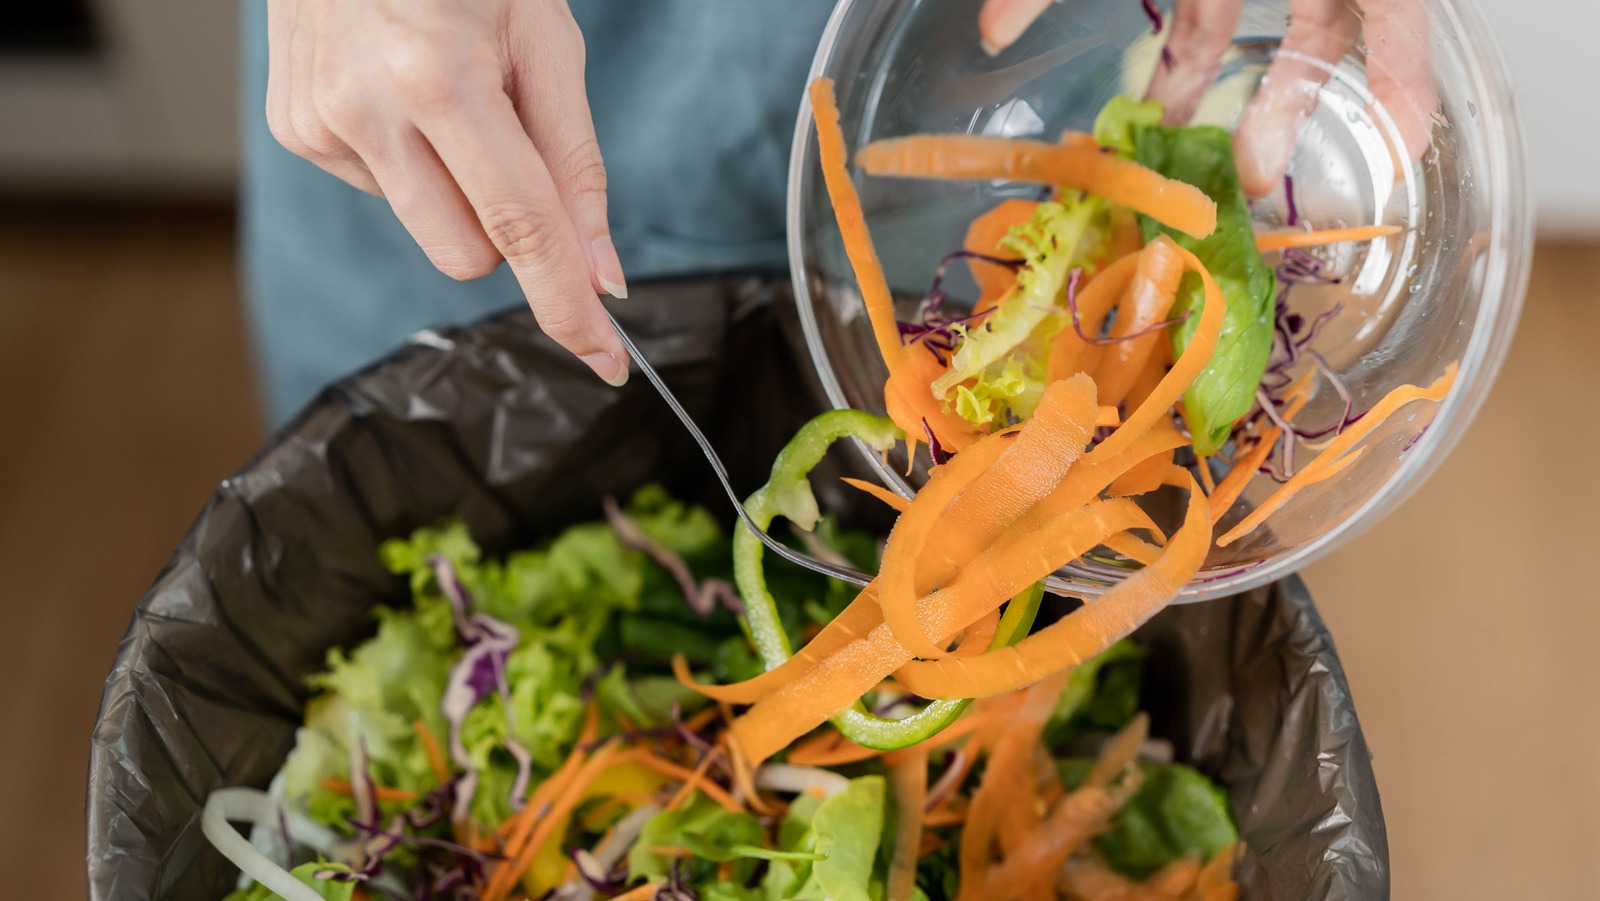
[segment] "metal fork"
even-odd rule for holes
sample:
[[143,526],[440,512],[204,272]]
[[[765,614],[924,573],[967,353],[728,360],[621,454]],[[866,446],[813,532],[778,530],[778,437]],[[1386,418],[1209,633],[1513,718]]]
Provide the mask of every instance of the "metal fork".
[[769,550],[789,561],[820,574],[861,586],[868,584],[870,577],[853,568],[824,560],[788,547],[770,536],[756,524],[746,510],[730,482],[725,466],[706,437],[643,355],[616,318],[608,312],[619,338],[639,368],[694,439],[711,467],[746,528],[753,532]]

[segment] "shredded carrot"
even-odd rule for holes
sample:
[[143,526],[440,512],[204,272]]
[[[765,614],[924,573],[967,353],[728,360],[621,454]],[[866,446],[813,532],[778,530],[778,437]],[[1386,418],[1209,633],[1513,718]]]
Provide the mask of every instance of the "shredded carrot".
[[1329,477],[1339,470],[1332,468],[1337,464],[1341,468],[1350,464],[1341,462],[1339,458],[1406,404],[1417,400],[1442,401],[1452,386],[1457,372],[1457,362],[1451,362],[1441,376],[1425,389],[1410,385],[1402,385],[1392,390],[1363,416],[1337,436],[1318,456],[1300,470],[1236,526],[1217,540],[1218,546],[1225,546],[1249,534],[1303,488]]
[[[689,777],[684,780],[682,785],[668,803],[666,810],[674,810],[690,797],[704,779],[716,757],[716,750],[703,755],[701,760]],[[733,809],[736,812],[741,809],[735,802]],[[729,796],[728,801],[734,800]]]
[[1196,238],[1204,238],[1216,229],[1216,205],[1204,192],[1181,181],[1168,178],[1134,162],[1087,148],[1062,146],[1054,143],[965,134],[918,135],[875,141],[858,150],[855,162],[871,175],[958,179],[1008,179],[1064,186],[1083,190],[1134,210]]
[[975,462],[968,451],[958,455],[913,500],[889,534],[881,567],[879,600],[885,622],[898,642],[914,656],[935,659],[946,654],[919,622],[919,598],[935,586],[945,582],[1044,496],[1050,493],[1084,452],[1096,413],[1094,384],[1088,376],[1081,375],[1048,384],[1035,412],[1013,439],[991,434],[973,447],[1000,450],[991,465]]
[[1217,486],[1206,457],[1199,457],[1195,468],[1198,473],[1200,486],[1207,497],[1214,493]]
[[[688,789],[702,791],[730,812],[739,813],[744,811],[744,807],[731,795],[713,782],[704,780],[704,770],[711,761],[712,755],[707,754],[696,771],[656,755],[648,748],[630,748],[616,755],[616,763],[632,762],[672,778],[682,781]],[[675,798],[672,807],[680,800]]]
[[923,826],[933,828],[964,823],[966,819],[968,811],[948,805],[944,805],[927,812],[923,817]]
[[[997,694],[1021,687],[1086,661],[1135,629],[1168,604],[1203,565],[1212,535],[1209,505],[1188,471],[1175,467],[1169,471],[1167,483],[1190,489],[1188,509],[1183,525],[1174,533],[1161,557],[1112,587],[1103,596],[1017,643],[976,657],[910,662],[896,671],[896,676],[910,691],[927,698],[968,697]],[[1105,501],[1102,506],[1128,501]]]
[[956,648],[951,652],[950,656],[974,656],[985,652],[997,631],[1001,612],[996,608],[968,627],[964,632]]
[[417,735],[419,742],[429,762],[431,768],[436,778],[443,782],[448,778],[450,771],[449,763],[437,739],[423,719],[418,718],[413,721],[413,727]]
[[1062,130],[1057,142],[1060,146],[1088,151],[1101,152],[1101,146],[1092,133],[1071,129]]
[[1101,349],[1082,340],[1078,333],[1096,337],[1101,330],[1106,317],[1125,295],[1137,273],[1141,254],[1130,254],[1113,262],[1080,289],[1075,299],[1078,316],[1077,327],[1069,323],[1059,330],[1053,340],[1046,363],[1047,381],[1067,379],[1080,372],[1092,372]]
[[612,897],[610,901],[650,901],[656,897],[661,887],[661,883],[649,882],[618,895]]
[[563,826],[582,796],[583,791],[605,768],[618,748],[613,740],[602,746],[582,764],[551,804],[547,813],[537,819],[537,823],[523,842],[509,844],[506,849],[507,858],[496,866],[482,896],[482,901],[500,901],[506,897],[532,862],[534,855],[558,826]]
[[[966,251],[994,257],[999,251],[1000,242],[1014,226],[1029,221],[1040,204],[1035,201],[1013,198],[1004,201],[974,219],[968,227],[963,246]],[[1016,284],[1016,272],[1012,269],[976,259],[968,259],[968,265],[973,278],[980,290],[980,298],[972,312],[978,313],[994,306]]]
[[840,480],[846,484],[879,500],[897,512],[903,512],[909,504],[910,500],[880,485],[855,478],[845,477]]
[[1264,252],[1294,247],[1303,247],[1345,242],[1367,241],[1394,235],[1403,231],[1399,226],[1387,225],[1366,226],[1309,231],[1287,230],[1258,233],[1256,237],[1257,249]]
[[1145,565],[1151,565],[1159,559],[1161,549],[1125,532],[1111,535],[1104,540],[1105,546],[1118,554]]
[[1146,879],[1143,885],[1167,898],[1176,898],[1188,894],[1194,887],[1201,871],[1202,864],[1198,856],[1190,855],[1170,863]]
[[[1229,511],[1273,451],[1282,433],[1276,425],[1266,425],[1258,436],[1255,443],[1238,455],[1215,490],[1209,492],[1213,523],[1218,523]],[[1285,422],[1291,422],[1309,400],[1310,395],[1307,387],[1316,370],[1310,370],[1294,383],[1285,395],[1290,400],[1281,415]]]
[[922,845],[923,831],[922,817],[927,791],[927,771],[928,761],[926,751],[917,751],[900,759],[890,767],[889,773],[894,791],[897,814],[897,823],[887,884],[886,901],[911,901],[916,887],[915,882],[918,853]]
[[943,443],[958,451],[977,437],[976,429],[955,413],[944,411],[927,387],[942,369],[928,353],[908,354],[900,338],[892,295],[869,233],[862,207],[848,168],[848,156],[831,78],[819,78],[810,84],[809,95],[817,131],[820,162],[828,195],[865,305],[878,347],[891,376],[884,395],[892,419],[909,435],[921,435],[921,422],[925,419]]
[[738,792],[744,796],[746,805],[754,812],[765,815],[772,812],[771,808],[763,802],[754,781],[751,765],[740,745],[738,736],[730,730],[724,736],[728,746],[732,770],[733,784]]
[[[379,785],[375,785],[373,789],[374,798],[381,802],[390,802],[407,803],[417,801],[420,796],[417,792],[399,788]],[[350,782],[346,780],[330,778],[324,778],[321,783],[323,788],[328,791],[340,794],[349,795],[353,794],[353,788]]]
[[918,852],[919,859],[923,858],[949,845],[948,840],[930,832],[924,832],[921,845]]
[[1099,405],[1094,422],[1094,427],[1115,427],[1121,425],[1121,418],[1120,411],[1116,405]]
[[1161,235],[1145,247],[1137,256],[1138,262],[1134,276],[1120,304],[1110,332],[1110,337],[1126,339],[1106,347],[1095,376],[1101,404],[1117,405],[1124,400],[1159,343],[1171,341],[1164,331],[1140,335],[1166,320],[1174,302],[1185,267],[1176,245],[1169,237]]
[[720,710],[715,706],[709,706],[683,721],[683,725],[688,731],[695,732],[706,727],[719,716]]
[[[1066,683],[1069,674],[1063,672],[1030,687],[1023,693],[1022,701],[998,736],[978,788],[973,794],[962,836],[958,859],[960,879],[957,901],[970,901],[980,896],[982,875],[989,867],[993,843],[999,838],[1002,819],[1007,811],[1023,808],[1025,803],[1016,796],[1016,774],[1023,772]],[[1031,818],[1033,811],[1024,808],[1023,813]]]
[[1096,447],[1095,453],[1112,456],[1124,449],[1161,419],[1168,417],[1170,408],[1177,403],[1193,381],[1210,362],[1223,326],[1226,301],[1212,275],[1192,252],[1173,243],[1172,247],[1184,260],[1187,268],[1200,276],[1204,287],[1204,299],[1197,326],[1185,350],[1143,403],[1127,416],[1123,425]]

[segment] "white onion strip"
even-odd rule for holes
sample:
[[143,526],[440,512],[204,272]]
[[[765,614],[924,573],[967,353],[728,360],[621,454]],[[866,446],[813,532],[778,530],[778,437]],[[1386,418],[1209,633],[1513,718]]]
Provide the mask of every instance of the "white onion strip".
[[254,789],[233,787],[214,790],[208,797],[202,815],[202,832],[222,854],[248,876],[287,901],[322,901],[322,896],[256,849],[229,821],[249,822],[261,827],[276,826],[278,809],[276,803],[264,792]]
[[780,792],[801,793],[814,789],[821,791],[825,797],[830,797],[848,787],[850,781],[838,773],[816,767],[787,764],[766,764],[756,772],[755,781],[758,787]]

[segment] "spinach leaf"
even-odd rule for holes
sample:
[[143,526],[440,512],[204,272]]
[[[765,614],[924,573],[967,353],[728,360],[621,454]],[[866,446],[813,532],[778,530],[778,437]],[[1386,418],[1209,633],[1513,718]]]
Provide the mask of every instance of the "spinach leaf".
[[[1197,256],[1214,277],[1226,301],[1226,313],[1214,356],[1186,393],[1184,403],[1197,454],[1213,455],[1228,438],[1234,422],[1249,411],[1267,365],[1272,339],[1276,277],[1256,248],[1248,203],[1240,186],[1228,131],[1212,126],[1173,127],[1133,125],[1134,160],[1166,176],[1200,188],[1217,203],[1217,228],[1208,238],[1196,239],[1143,218],[1143,230],[1147,242],[1164,233]],[[1193,273],[1187,273],[1180,285],[1174,315],[1192,312],[1187,321],[1172,330],[1174,357],[1181,355],[1195,333],[1204,299],[1202,281]]]
[[[1202,773],[1184,764],[1138,764],[1145,778],[1140,790],[1113,820],[1113,829],[1095,839],[1095,846],[1113,869],[1131,878],[1143,879],[1173,861],[1194,853],[1208,859],[1238,838],[1225,792]],[[1070,758],[1058,762],[1063,782],[1071,789],[1081,783],[1095,762],[1090,759]]]

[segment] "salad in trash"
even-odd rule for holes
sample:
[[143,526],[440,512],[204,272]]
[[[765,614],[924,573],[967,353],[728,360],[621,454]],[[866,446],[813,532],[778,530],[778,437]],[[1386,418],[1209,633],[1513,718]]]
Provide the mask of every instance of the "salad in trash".
[[[382,562],[412,583],[410,608],[376,610],[377,633],[358,646],[331,651],[293,751],[269,791],[220,789],[207,805],[206,832],[245,870],[247,881],[228,901],[275,898],[686,899],[951,899],[959,897],[1232,898],[1230,868],[1241,850],[1224,791],[1203,774],[1172,759],[1172,747],[1149,737],[1139,702],[1144,650],[1124,639],[1079,667],[1018,692],[961,703],[944,730],[899,748],[863,746],[827,725],[763,762],[752,759],[730,730],[737,707],[710,698],[673,676],[674,662],[727,681],[756,676],[764,669],[733,589],[732,543],[708,510],[682,504],[651,485],[621,508],[608,502],[607,519],[570,528],[542,547],[486,560],[461,523],[450,522],[383,545]],[[768,572],[777,634],[823,630],[850,599],[841,585],[787,566]],[[1041,606],[1041,591],[1030,587],[982,637],[983,647],[1004,647],[1026,634]],[[874,539],[822,519],[809,546],[864,565],[878,553]],[[863,709],[892,720],[918,700],[887,680],[863,698]],[[227,819],[254,821],[253,846]]]
[[[489,561],[458,523],[385,544],[384,563],[411,579],[412,607],[379,610],[376,637],[330,656],[293,752],[269,792],[222,788],[207,800],[204,831],[249,877],[233,899],[388,898],[904,901],[985,898],[1235,898],[1239,844],[1223,792],[1203,775],[1168,760],[1138,711],[1138,648],[1126,639],[1200,573],[1209,552],[1260,529],[1288,498],[1359,460],[1363,438],[1405,405],[1444,399],[1457,369],[1450,362],[1429,386],[1404,385],[1361,412],[1316,345],[1332,309],[1311,319],[1291,311],[1285,293],[1329,277],[1313,250],[1324,243],[1382,239],[1386,226],[1307,231],[1292,208],[1288,230],[1255,233],[1224,130],[1162,124],[1160,106],[1117,98],[1088,132],[1050,142],[965,135],[907,135],[858,147],[854,161],[867,177],[1009,180],[1041,185],[1046,197],[1006,201],[972,221],[965,246],[930,266],[934,284],[912,322],[899,319],[858,199],[831,82],[821,78],[809,87],[827,190],[886,370],[883,416],[845,409],[820,414],[792,438],[745,509],[762,530],[784,519],[808,550],[877,574],[863,590],[766,563],[760,539],[742,526],[725,538],[711,515],[652,490],[537,549]],[[822,513],[808,477],[832,445],[844,439],[914,458],[925,445],[930,476],[912,498],[853,480],[897,515],[884,543],[840,529]],[[1129,574],[1090,601],[1044,599],[1044,579],[1089,554],[1122,562]],[[964,315],[948,314],[940,276],[953,264],[967,265],[984,296]],[[1299,414],[1319,390],[1344,398],[1336,422],[1305,424]],[[1262,477],[1282,484],[1253,510],[1236,511],[1244,486]]]

